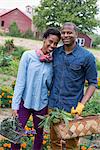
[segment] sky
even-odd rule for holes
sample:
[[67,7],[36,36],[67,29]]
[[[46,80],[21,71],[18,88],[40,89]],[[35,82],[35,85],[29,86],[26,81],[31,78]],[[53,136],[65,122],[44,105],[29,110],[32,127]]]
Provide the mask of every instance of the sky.
[[[0,8],[9,9],[18,8],[22,10],[25,10],[25,6],[28,5],[34,6],[38,6],[40,2],[40,0],[0,0]],[[97,2],[99,6],[100,9],[100,0],[97,1],[99,2]]]
[[25,6],[29,5],[35,7],[33,6],[38,6],[40,1],[41,0],[0,0],[0,8],[6,9],[10,9],[19,8],[19,9],[24,11],[25,10]]
[[[40,1],[41,0],[0,0],[0,8],[5,9],[11,9],[18,8],[23,11],[27,10],[26,9],[26,6],[29,5],[33,7],[35,7],[39,5]],[[98,0],[97,5],[100,11],[100,0]],[[100,34],[100,27],[98,30],[97,28],[97,33]],[[100,12],[97,17],[100,19]]]

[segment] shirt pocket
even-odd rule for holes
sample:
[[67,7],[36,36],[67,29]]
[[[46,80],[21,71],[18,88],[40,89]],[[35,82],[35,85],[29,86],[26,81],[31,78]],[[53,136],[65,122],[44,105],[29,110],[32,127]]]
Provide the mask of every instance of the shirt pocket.
[[70,68],[73,70],[78,71],[81,69],[81,65],[75,64],[70,64]]
[[75,79],[80,78],[80,77],[82,74],[82,66],[79,64],[70,64],[69,69],[69,73],[71,78]]

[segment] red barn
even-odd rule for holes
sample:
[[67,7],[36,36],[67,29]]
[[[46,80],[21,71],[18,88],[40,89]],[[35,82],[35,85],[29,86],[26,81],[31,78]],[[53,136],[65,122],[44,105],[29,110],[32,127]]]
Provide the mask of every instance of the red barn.
[[0,28],[6,32],[9,32],[9,27],[13,22],[17,22],[15,23],[17,24],[20,31],[23,32],[24,32],[30,29],[31,31],[32,29],[32,19],[30,18],[25,14],[17,8],[16,8],[12,10],[0,10],[0,24],[1,22]]
[[87,35],[82,33],[78,33],[78,35],[77,42],[78,42],[80,46],[84,46],[90,48],[92,47],[92,39]]

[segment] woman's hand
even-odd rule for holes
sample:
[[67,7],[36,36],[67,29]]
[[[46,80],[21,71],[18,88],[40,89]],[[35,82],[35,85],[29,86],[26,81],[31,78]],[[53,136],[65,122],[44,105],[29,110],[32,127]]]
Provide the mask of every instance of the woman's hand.
[[12,113],[13,117],[18,117],[18,113],[17,110],[12,110]]

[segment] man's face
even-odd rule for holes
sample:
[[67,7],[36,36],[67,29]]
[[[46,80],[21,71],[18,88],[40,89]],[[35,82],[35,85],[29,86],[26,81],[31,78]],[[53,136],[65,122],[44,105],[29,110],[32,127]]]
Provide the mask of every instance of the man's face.
[[76,41],[77,36],[77,32],[75,30],[73,25],[67,25],[63,26],[63,27],[61,31],[61,37],[64,44],[64,45],[68,46],[72,46]]
[[50,34],[45,40],[44,38],[44,42],[43,47],[45,51],[45,53],[49,53],[53,51],[54,49],[55,48],[56,48],[59,41],[59,38],[55,35]]

